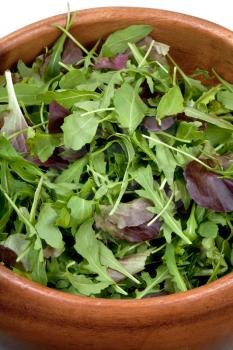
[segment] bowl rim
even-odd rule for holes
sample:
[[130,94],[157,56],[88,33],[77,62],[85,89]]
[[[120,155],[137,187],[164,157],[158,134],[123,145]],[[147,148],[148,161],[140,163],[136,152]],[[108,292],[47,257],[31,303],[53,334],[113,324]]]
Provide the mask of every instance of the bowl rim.
[[[3,280],[13,287],[23,289],[46,298],[50,298],[62,300],[68,302],[95,306],[118,307],[120,302],[122,308],[129,308],[139,307],[143,308],[157,305],[168,306],[175,303],[190,304],[190,302],[196,301],[203,299],[210,303],[213,295],[221,295],[222,291],[233,292],[233,271],[215,281],[187,291],[179,293],[143,299],[118,299],[94,298],[86,296],[71,294],[45,286],[19,275],[11,270],[0,264],[0,279]],[[110,17],[116,13],[121,14],[125,11],[124,18],[132,18],[134,11],[139,15],[143,12],[142,19],[145,19],[145,12],[149,15],[161,16],[169,20],[175,21],[181,23],[190,27],[194,27],[205,32],[210,32],[230,44],[233,51],[233,31],[213,22],[193,16],[176,12],[153,8],[135,7],[125,7],[115,6],[113,7],[102,7],[73,11],[72,13],[79,12],[78,20],[82,22],[88,21],[89,16],[97,15],[99,20],[103,19],[106,14]],[[37,29],[43,27],[51,30],[53,24],[57,23],[61,24],[65,24],[67,13],[57,15],[46,18],[28,25],[9,34],[0,39],[0,54],[7,52],[14,46],[15,40],[22,42],[30,35],[39,30]],[[58,29],[52,28],[56,30],[59,35]]]

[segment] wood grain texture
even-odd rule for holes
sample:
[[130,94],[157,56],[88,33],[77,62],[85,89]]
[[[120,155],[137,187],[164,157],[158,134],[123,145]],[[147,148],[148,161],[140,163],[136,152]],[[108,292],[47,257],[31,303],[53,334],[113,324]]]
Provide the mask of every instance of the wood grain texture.
[[[50,349],[102,350],[201,350],[210,349],[233,334],[233,273],[206,286],[183,293],[150,299],[122,301],[86,298],[70,295],[41,286],[16,275],[0,265],[0,328],[40,346],[43,350]],[[153,35],[156,39],[172,46],[171,54],[186,71],[199,67],[209,69],[213,67],[227,79],[233,82],[233,32],[209,22],[185,15],[159,10],[132,8],[101,8],[89,10],[80,11],[74,22],[72,33],[84,44],[89,44],[117,29],[134,23],[145,23],[154,25]],[[58,36],[60,31],[50,25],[56,23],[65,24],[65,14],[41,21],[14,33],[0,40],[0,68],[1,72],[15,64],[19,58],[29,62],[47,46],[51,45]]]

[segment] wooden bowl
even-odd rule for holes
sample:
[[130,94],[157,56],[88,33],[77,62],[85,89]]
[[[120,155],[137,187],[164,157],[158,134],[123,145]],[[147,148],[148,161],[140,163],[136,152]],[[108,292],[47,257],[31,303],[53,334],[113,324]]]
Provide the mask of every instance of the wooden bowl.
[[[89,298],[70,295],[41,286],[15,274],[4,267],[0,265],[0,328],[21,339],[25,339],[39,345],[44,349],[115,350],[196,349],[200,350],[213,348],[214,343],[219,350],[220,344],[233,334],[233,273],[205,286],[184,293],[142,300],[110,300]],[[171,45],[171,54],[186,72],[196,68],[210,69],[213,67],[226,79],[233,81],[233,32],[215,24],[189,16],[160,10],[136,8],[98,8],[79,12],[74,23],[72,32],[84,44],[92,43],[116,29],[137,23],[146,23],[154,26],[153,34],[156,39]],[[20,58],[29,63],[46,46],[51,45],[60,33],[51,25],[55,23],[65,24],[65,14],[47,19],[26,27],[0,40],[0,68],[1,72],[10,67]]]

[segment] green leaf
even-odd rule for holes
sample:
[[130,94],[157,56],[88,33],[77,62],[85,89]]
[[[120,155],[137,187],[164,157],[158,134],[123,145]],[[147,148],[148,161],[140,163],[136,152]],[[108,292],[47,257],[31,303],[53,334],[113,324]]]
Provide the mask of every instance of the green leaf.
[[75,240],[76,242],[74,246],[75,250],[84,258],[86,259],[89,265],[89,268],[91,268],[92,272],[98,274],[101,281],[109,282],[109,285],[114,284],[114,282],[109,276],[106,270],[106,267],[103,266],[100,261],[100,254],[98,241],[95,236],[95,233],[92,227],[93,222],[92,218],[82,224],[77,232],[75,236]]
[[203,104],[201,105],[206,105],[210,102],[214,100],[217,93],[222,89],[221,85],[217,85],[204,92],[203,93],[198,99],[195,103],[196,103],[197,106]]
[[71,222],[72,232],[75,232],[78,226],[80,225],[93,216],[93,208],[94,210],[93,202],[89,200],[83,199],[77,196],[72,196],[66,206],[70,209],[71,213]]
[[133,133],[137,127],[142,121],[146,113],[147,107],[141,99],[138,94],[137,89],[132,87],[132,86],[125,82],[115,93],[114,101],[114,105],[117,113],[116,117],[120,124],[124,128],[128,128],[130,133]]
[[121,273],[125,276],[132,280],[134,282],[138,284],[139,282],[136,278],[131,275],[117,259],[116,259],[111,250],[106,247],[103,243],[99,241],[100,253],[100,258],[101,264],[107,267],[117,271]]
[[120,72],[115,72],[117,73],[113,74],[109,82],[104,91],[101,101],[100,108],[108,108],[111,103],[111,101],[115,94],[115,84],[119,84],[122,78]]
[[64,142],[65,146],[74,150],[80,150],[83,146],[92,141],[96,134],[97,129],[99,121],[97,117],[96,118],[94,114],[83,116],[78,112],[74,112],[74,113],[65,118],[63,126],[61,127],[64,133]]
[[17,64],[17,68],[22,78],[26,78],[31,77],[33,73],[33,69],[26,66],[24,62],[20,59]]
[[152,26],[148,25],[132,25],[128,27],[117,31],[109,35],[109,36],[104,43],[101,50],[100,55],[101,56],[112,57],[116,55],[117,54],[124,52],[128,47],[128,43],[134,43],[139,41],[148,35],[152,30]]
[[75,89],[78,85],[83,84],[86,80],[84,73],[79,69],[73,69],[64,75],[61,79],[59,83],[60,88],[63,89]]
[[94,282],[88,277],[84,275],[79,275],[73,274],[69,272],[66,272],[66,275],[69,281],[76,290],[80,293],[87,296],[98,294],[104,289],[108,287],[109,286],[109,282],[102,281],[100,282]]
[[48,282],[46,271],[45,261],[41,259],[41,255],[43,254],[42,249],[39,250],[35,248],[32,248],[29,256],[31,267],[31,272],[32,280],[43,285],[47,285],[47,280]]
[[168,244],[167,245],[165,251],[164,259],[165,259],[167,266],[169,272],[173,278],[173,280],[175,283],[179,291],[186,291],[187,289],[186,285],[177,267],[176,263],[174,247],[172,243]]
[[46,104],[50,104],[53,100],[55,100],[64,107],[68,109],[72,107],[76,103],[82,101],[95,99],[99,99],[100,98],[100,94],[95,92],[89,91],[69,90],[57,90],[55,91],[49,91],[43,94],[41,94],[37,97],[41,100],[40,101]]
[[57,217],[57,214],[50,204],[44,204],[41,209],[35,227],[41,239],[44,239],[47,244],[53,248],[62,249],[64,245],[62,238],[62,235],[60,231],[55,225]]
[[[141,196],[150,200],[154,203],[155,208],[158,214],[162,210],[166,203],[162,199],[157,190],[155,190],[153,176],[151,167],[148,165],[146,169],[142,167],[137,169],[133,174],[133,176],[138,183],[145,189],[135,191]],[[191,242],[183,233],[180,221],[179,221],[174,218],[174,214],[168,211],[164,211],[161,215],[164,221],[169,228],[187,243],[191,245]]]
[[106,164],[107,166],[105,159],[105,155],[103,151],[102,153],[94,154],[90,154],[89,158],[94,170],[98,173],[101,174],[106,174]]
[[30,148],[34,155],[38,156],[41,162],[46,162],[52,155],[56,147],[60,146],[62,144],[60,135],[53,134],[49,134],[38,132],[37,132],[33,138],[28,139],[28,143],[30,146]]
[[67,169],[63,170],[57,177],[55,181],[57,183],[71,183],[73,182],[77,184],[80,182],[80,178],[87,163],[87,157],[83,157],[79,159],[78,159],[69,165]]
[[[3,245],[16,253],[17,257],[21,255],[30,245],[30,241],[28,240],[26,240],[26,236],[25,234],[15,233],[16,234],[11,234],[6,240]],[[25,255],[21,260],[22,263],[25,270],[25,271],[29,271],[30,267],[30,263],[28,255]]]
[[179,124],[176,134],[176,137],[181,139],[191,141],[195,141],[202,140],[204,135],[203,136],[203,132],[199,131],[198,128],[200,127],[201,123],[199,122],[192,122],[194,123],[182,121]]
[[233,140],[233,135],[231,130],[223,129],[216,126],[212,124],[208,124],[204,131],[205,139],[209,140],[212,146],[216,147],[215,146],[226,143],[232,140]]
[[[54,77],[58,75],[60,72],[61,66],[60,68],[59,62],[61,61],[61,57],[63,50],[64,44],[67,37],[66,33],[64,31],[57,40],[53,46],[51,50],[51,54],[49,57],[49,61],[44,74],[46,80],[49,80]],[[67,31],[70,29],[71,25],[70,17],[70,13],[68,12],[66,27],[63,29]]]
[[[43,87],[27,83],[26,83],[20,82],[22,83],[18,83],[14,84],[14,88],[17,99],[20,105],[21,101],[25,106],[32,106],[39,105],[41,104],[41,100],[39,97],[43,90]],[[0,88],[0,103],[7,103],[8,101],[8,97],[6,88]]]
[[22,159],[20,155],[16,152],[15,148],[11,145],[10,141],[6,138],[0,133],[0,159],[8,160],[9,161],[13,161],[20,160]]
[[216,223],[207,221],[208,222],[201,223],[198,229],[198,233],[203,237],[206,238],[210,238],[215,239],[217,237],[218,231],[218,225]]
[[156,277],[152,278],[149,274],[148,272],[142,272],[141,277],[142,275],[142,279],[146,282],[146,287],[144,290],[140,291],[136,291],[136,298],[139,299],[140,299],[149,294],[154,292],[155,291],[155,287],[157,287],[156,292],[158,288],[159,290],[159,284],[169,277],[167,268],[164,266],[162,265],[158,267]]
[[198,110],[191,107],[186,107],[184,110],[185,114],[189,117],[195,118],[196,119],[201,120],[214,125],[220,128],[221,128],[233,131],[233,125],[229,122],[219,117],[213,116],[209,114],[199,111]]
[[175,169],[177,165],[177,162],[174,157],[171,151],[167,148],[162,145],[159,145],[159,143],[156,147],[156,158],[159,169],[163,171],[164,174],[169,185],[171,186],[173,185],[173,181]]
[[189,217],[187,221],[186,228],[186,234],[191,241],[194,241],[197,237],[196,230],[198,226],[195,216],[195,204],[193,204],[191,212]]
[[60,211],[56,220],[55,225],[58,226],[63,227],[61,228],[66,228],[70,227],[70,215],[68,210],[64,207],[60,210]]
[[227,91],[220,91],[217,95],[217,100],[222,103],[223,106],[228,109],[233,110],[233,92]]
[[184,100],[181,92],[179,86],[175,86],[171,88],[170,88],[161,98],[157,108],[157,113],[156,117],[160,120],[167,116],[174,115],[183,112],[184,108]]

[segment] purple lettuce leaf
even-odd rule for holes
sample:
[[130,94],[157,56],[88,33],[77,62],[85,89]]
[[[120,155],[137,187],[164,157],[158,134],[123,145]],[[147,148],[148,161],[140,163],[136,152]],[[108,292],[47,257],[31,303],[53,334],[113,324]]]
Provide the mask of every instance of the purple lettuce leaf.
[[28,129],[28,125],[25,119],[18,103],[14,88],[14,87],[10,70],[5,72],[6,81],[6,85],[8,96],[8,108],[7,112],[4,112],[4,119],[3,124],[1,128],[1,133],[6,136],[11,136],[18,132],[23,132],[11,138],[11,142],[15,149],[20,153],[27,153],[28,149],[26,144],[27,134],[22,131]]
[[163,131],[169,129],[175,122],[175,118],[170,116],[170,117],[165,118],[161,121],[161,125],[158,124],[157,120],[153,117],[145,117],[142,123],[143,127],[150,131],[156,132],[161,131]]
[[[147,257],[150,254],[148,250],[147,252],[139,253],[130,255],[118,260],[123,266],[131,275],[135,275],[135,274],[144,270]],[[112,279],[116,282],[123,281],[126,277],[126,276],[119,272],[115,270],[108,268],[108,273]]]
[[53,155],[45,162],[41,162],[38,158],[34,157],[26,157],[27,159],[35,164],[40,167],[46,169],[52,167],[63,170],[64,169],[71,163],[78,159],[82,158],[87,152],[88,152],[86,147],[84,146],[81,150],[77,151],[72,150],[67,148],[63,146],[59,147],[57,147],[54,151]]
[[[207,169],[196,161],[191,161],[186,167],[184,172],[184,176],[186,181],[186,186],[189,194],[192,199],[201,207],[211,209],[217,212],[228,212],[233,211],[233,181],[230,179],[221,177],[221,175],[212,172]],[[224,158],[224,162],[226,161]]]
[[114,58],[106,57],[100,57],[96,58],[95,64],[94,68],[98,70],[101,69],[102,69],[120,70],[126,67],[126,64],[128,59],[128,55],[126,54],[118,54],[120,55],[116,55]]
[[154,214],[148,211],[148,207],[151,205],[150,201],[140,198],[127,203],[121,203],[116,211],[113,215],[109,215],[109,214],[113,206],[100,206],[100,214],[95,214],[95,223],[97,228],[103,230],[113,236],[117,238],[131,242],[140,242],[153,239],[157,236],[160,230],[160,221],[158,220],[151,225],[147,227],[147,223],[153,218]]
[[4,246],[5,245],[0,245],[0,263],[1,261],[7,266],[14,266],[16,263],[17,255],[14,251],[9,248]]
[[77,151],[75,151],[64,146],[62,146],[57,148],[57,153],[59,157],[63,160],[68,162],[69,163],[73,162],[76,160],[81,158],[85,155],[86,155],[88,151],[86,146],[85,146],[81,149]]
[[64,121],[65,117],[69,115],[70,114],[69,110],[66,109],[57,102],[54,100],[50,103],[49,108],[48,125],[48,129],[49,133],[53,134],[54,133],[60,133],[62,132],[61,127]]
[[[149,58],[152,60],[157,61],[164,65],[168,64],[167,63],[166,56],[168,54],[169,50],[169,46],[165,44],[160,42],[154,41],[154,44],[149,54]],[[137,43],[137,47],[142,48],[144,48],[144,50],[146,53],[151,44],[152,40],[154,40],[152,37],[148,36],[142,40]]]
[[63,51],[61,59],[64,64],[76,65],[83,57],[83,55],[81,50],[71,39],[67,38],[65,42]]

